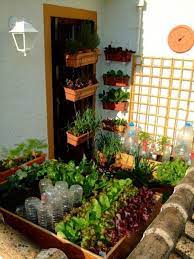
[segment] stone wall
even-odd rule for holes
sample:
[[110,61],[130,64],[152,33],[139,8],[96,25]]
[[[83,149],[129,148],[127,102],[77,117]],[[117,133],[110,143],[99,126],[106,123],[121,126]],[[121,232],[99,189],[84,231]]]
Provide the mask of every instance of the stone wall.
[[[177,242],[186,229],[185,226],[187,226],[192,216],[194,205],[194,167],[187,169],[186,175],[180,183],[175,188],[174,192],[165,204],[162,206],[160,214],[158,215],[145,232],[143,237],[141,241],[138,245],[129,256],[128,259],[151,259],[160,258],[162,259],[169,258],[170,254],[176,246]],[[191,247],[191,252],[194,251],[194,242],[193,244],[193,250]],[[184,258],[194,258],[192,257],[183,257]]]

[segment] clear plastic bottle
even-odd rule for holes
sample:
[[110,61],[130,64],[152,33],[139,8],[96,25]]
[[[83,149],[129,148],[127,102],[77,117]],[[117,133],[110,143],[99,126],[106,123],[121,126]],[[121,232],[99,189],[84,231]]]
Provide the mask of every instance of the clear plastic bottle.
[[131,154],[134,154],[135,150],[136,152],[137,144],[137,137],[136,130],[135,126],[133,122],[130,122],[128,125],[128,126],[125,132],[124,140],[124,144],[125,150]]
[[78,206],[81,205],[83,193],[83,189],[82,186],[78,185],[72,185],[70,188],[70,192],[71,190],[74,194],[74,199],[73,204],[74,206]]
[[33,222],[33,223],[37,223],[37,210],[40,203],[40,199],[36,197],[30,197],[25,200],[25,210],[27,219]]
[[168,161],[169,161],[171,156],[172,148],[170,144],[166,144],[164,147],[163,151],[162,160],[163,162]]
[[157,160],[157,154],[156,147],[154,143],[152,143],[149,151],[150,155],[150,159],[155,160]]
[[174,150],[174,156],[186,160],[184,161],[189,161],[190,159],[190,155],[192,151],[193,139],[193,130],[192,123],[188,122],[186,122],[184,127],[181,128],[178,132],[176,140],[176,144]]
[[45,200],[41,200],[40,205],[39,205],[37,210],[38,224],[42,227],[47,228],[48,226],[48,208],[47,204]]
[[46,189],[51,186],[52,186],[52,181],[50,179],[46,178],[42,179],[39,181],[39,189],[41,194],[44,193],[45,193]]

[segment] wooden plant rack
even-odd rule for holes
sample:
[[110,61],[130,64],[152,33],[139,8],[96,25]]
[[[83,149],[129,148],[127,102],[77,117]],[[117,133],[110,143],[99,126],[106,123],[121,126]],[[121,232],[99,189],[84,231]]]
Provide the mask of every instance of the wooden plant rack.
[[[91,252],[78,246],[67,240],[60,238],[55,234],[23,218],[22,218],[15,214],[5,209],[0,208],[0,212],[3,217],[5,222],[33,240],[43,248],[52,248],[54,247],[60,249],[65,252],[65,253],[69,259],[102,259],[102,257]],[[128,237],[124,237],[107,253],[106,259],[124,259],[128,256],[138,243],[141,239],[145,230],[157,215],[160,211],[161,205],[161,198],[156,203],[152,214],[147,222],[142,227],[138,232],[132,234]]]
[[85,142],[94,136],[94,133],[93,132],[91,133],[88,132],[79,136],[75,136],[69,132],[66,132],[67,138],[67,143],[75,147],[80,145],[81,144]]
[[79,100],[83,99],[87,97],[92,96],[96,93],[96,90],[98,86],[98,84],[93,84],[95,85],[91,85],[80,89],[74,90],[70,88],[66,87],[64,87],[65,96],[66,100],[68,100],[74,102],[78,101]]
[[35,163],[38,164],[40,164],[44,162],[46,157],[46,154],[41,154],[40,156],[19,166],[14,167],[2,172],[0,172],[0,184],[5,183],[8,179],[8,177],[14,174],[17,170],[21,169],[22,166],[27,165],[25,166],[30,166]]
[[104,84],[107,85],[115,86],[120,87],[125,87],[129,86],[129,78],[131,77],[127,76],[123,76],[121,77],[115,76],[103,75]]
[[107,102],[105,103],[104,101],[103,105],[103,109],[113,110],[118,111],[127,111],[128,107],[128,102],[121,102],[115,103],[111,102]]
[[65,55],[66,65],[68,67],[77,68],[79,67],[97,63],[99,54],[99,49],[94,49],[96,50],[88,50],[85,52],[78,53],[74,54],[67,54]]

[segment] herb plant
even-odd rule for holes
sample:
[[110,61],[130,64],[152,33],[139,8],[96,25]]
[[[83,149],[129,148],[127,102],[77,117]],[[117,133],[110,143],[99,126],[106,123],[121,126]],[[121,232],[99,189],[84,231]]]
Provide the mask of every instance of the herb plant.
[[169,184],[173,186],[176,186],[184,176],[188,167],[188,166],[185,161],[178,159],[173,160],[175,161],[170,161],[164,162],[158,166],[156,173],[157,180],[161,183],[164,184]]
[[107,92],[104,91],[100,94],[99,95],[100,100],[103,102],[111,102],[116,103],[121,102],[125,102],[127,101],[129,97],[129,93],[125,91],[120,88],[118,89],[112,89]]
[[164,151],[165,145],[169,144],[169,140],[170,141],[168,137],[166,136],[158,136],[157,140],[158,148],[158,152],[162,153]]
[[85,133],[90,132],[88,133],[93,132],[98,128],[99,128],[101,120],[100,119],[95,113],[93,109],[89,109],[89,107],[82,115],[79,113],[77,113],[76,118],[72,124],[69,129],[69,132],[76,136],[78,136]]
[[106,134],[102,134],[102,133],[97,136],[96,142],[97,150],[101,152],[105,157],[108,163],[109,165],[117,153],[119,153],[122,149],[122,145],[121,140],[119,136],[113,133],[107,132]]
[[117,72],[113,70],[108,71],[106,74],[103,75],[106,76],[121,77],[129,77],[129,75],[128,74],[124,74],[122,70],[118,70]]

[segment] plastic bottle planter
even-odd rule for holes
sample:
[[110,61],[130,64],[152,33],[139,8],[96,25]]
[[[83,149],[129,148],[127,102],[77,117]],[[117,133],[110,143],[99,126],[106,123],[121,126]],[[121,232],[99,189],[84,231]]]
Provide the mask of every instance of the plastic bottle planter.
[[2,172],[0,172],[0,184],[6,182],[9,176],[13,175],[13,174],[23,166],[25,165],[30,166],[35,163],[38,164],[40,164],[44,162],[46,157],[46,155],[44,154],[42,154],[36,158],[25,163],[19,166],[14,167]]
[[90,85],[86,87],[80,89],[76,89],[76,90],[66,87],[64,87],[65,96],[66,100],[73,101],[71,102],[75,102],[77,101],[93,95],[95,95],[97,87],[98,87],[98,84],[93,84],[95,85]]
[[66,132],[67,138],[67,143],[71,145],[76,147],[77,146],[85,142],[94,136],[94,133],[93,132],[91,133],[88,132],[83,134],[79,136],[75,136],[69,132]]
[[115,132],[120,133],[124,133],[125,129],[126,129],[127,125],[118,125],[114,124],[111,120],[103,120],[102,122],[102,126],[104,130]]
[[93,64],[97,63],[99,54],[99,49],[94,49],[96,50],[85,50],[85,52],[83,52],[81,51],[75,54],[67,54],[65,55],[66,65],[68,67],[76,68],[79,67],[91,64]]
[[120,87],[125,87],[129,85],[129,81],[130,77],[128,76],[120,76],[122,77],[116,76],[111,76],[104,74],[103,76],[104,84],[107,85],[115,86]]
[[120,51],[112,53],[111,53],[107,51],[104,51],[105,57],[105,59],[111,61],[126,62],[130,62],[132,57],[132,54],[135,52],[130,51],[126,51],[122,50],[124,51]]
[[127,111],[128,107],[128,102],[120,102],[116,103],[112,102],[104,102],[103,105],[103,109],[113,110],[118,111]]

